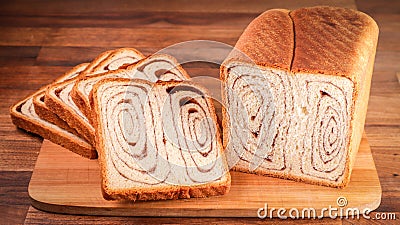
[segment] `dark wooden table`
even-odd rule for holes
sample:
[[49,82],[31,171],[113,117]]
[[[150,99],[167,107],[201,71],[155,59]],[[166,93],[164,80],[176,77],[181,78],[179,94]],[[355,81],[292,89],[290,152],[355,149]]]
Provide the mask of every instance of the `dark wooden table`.
[[[381,205],[375,212],[396,212],[398,221],[400,217],[400,184],[399,180],[400,154],[400,1],[362,0],[355,2],[351,0],[330,1],[310,0],[300,2],[287,0],[283,1],[223,1],[203,0],[191,2],[185,1],[136,1],[53,1],[49,0],[35,1],[25,1],[15,0],[0,2],[0,208],[0,224],[7,223],[49,224],[107,223],[230,223],[267,223],[282,222],[278,220],[260,220],[256,218],[136,218],[80,216],[62,215],[43,212],[31,207],[27,189],[42,141],[40,137],[28,134],[14,127],[9,116],[9,108],[13,103],[51,81],[76,64],[88,61],[104,50],[120,47],[134,47],[146,54],[150,54],[162,48],[181,41],[201,39],[214,40],[233,45],[247,24],[260,13],[270,8],[293,8],[323,4],[355,8],[370,14],[380,25],[380,36],[365,130],[372,150],[383,191]],[[384,223],[396,221],[336,220],[325,219],[314,221],[304,220],[284,221],[290,223],[307,223],[311,222],[335,224],[362,222],[367,223]],[[192,75],[206,71],[209,75],[218,76],[217,66],[192,65],[187,68]]]

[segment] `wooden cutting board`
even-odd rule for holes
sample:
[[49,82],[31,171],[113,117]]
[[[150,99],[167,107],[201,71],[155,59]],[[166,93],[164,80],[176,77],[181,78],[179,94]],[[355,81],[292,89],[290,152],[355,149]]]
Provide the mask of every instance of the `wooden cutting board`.
[[304,208],[314,208],[318,214],[322,208],[335,207],[339,209],[337,202],[338,197],[346,198],[348,205],[342,209],[357,207],[361,211],[367,208],[373,210],[379,206],[381,198],[381,188],[369,145],[364,135],[357,157],[350,184],[344,189],[338,189],[306,184],[280,179],[235,172],[231,172],[232,178],[232,184],[230,192],[224,196],[213,197],[201,199],[191,199],[143,202],[129,202],[107,201],[102,198],[100,186],[99,166],[97,160],[88,160],[46,140],[43,143],[29,186],[29,193],[34,207],[45,211],[61,213],[96,215],[142,216],[206,217],[257,217],[258,208],[264,207],[267,203],[269,213],[272,208],[283,208],[287,209],[296,208],[300,211]]

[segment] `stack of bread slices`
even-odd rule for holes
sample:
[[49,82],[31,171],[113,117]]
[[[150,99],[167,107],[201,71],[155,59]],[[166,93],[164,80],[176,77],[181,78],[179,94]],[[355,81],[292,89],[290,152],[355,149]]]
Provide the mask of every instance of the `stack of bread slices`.
[[84,63],[76,66],[51,83],[17,103],[11,109],[11,116],[15,125],[30,132],[37,134],[82,156],[91,159],[99,158],[101,170],[103,195],[107,199],[151,200],[202,197],[225,194],[230,188],[230,177],[220,138],[214,107],[206,89],[190,82],[188,75],[174,57],[164,54],[156,54],[146,57],[134,48],[122,48],[102,53],[90,63]]

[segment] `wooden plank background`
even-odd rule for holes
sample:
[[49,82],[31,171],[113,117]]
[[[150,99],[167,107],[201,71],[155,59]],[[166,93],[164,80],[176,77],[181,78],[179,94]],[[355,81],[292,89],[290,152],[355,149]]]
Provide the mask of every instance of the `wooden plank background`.
[[[182,0],[178,1],[128,1],[82,0],[61,1],[43,0],[33,1],[15,0],[0,2],[0,223],[54,224],[99,223],[222,223],[273,223],[278,221],[262,221],[258,219],[216,218],[199,219],[193,218],[140,218],[73,216],[45,213],[30,207],[30,200],[27,193],[27,188],[42,141],[40,137],[28,134],[14,127],[10,119],[8,109],[13,103],[49,82],[77,63],[88,61],[104,50],[119,47],[136,47],[147,55],[176,42],[194,39],[206,39],[219,41],[233,45],[246,25],[260,13],[270,8],[293,8],[316,5],[333,5],[351,8],[356,8],[369,14],[376,19],[380,28],[380,36],[365,130],[372,150],[383,191],[382,202],[377,212],[400,212],[400,184],[399,180],[400,156],[400,82],[396,73],[400,72],[400,1],[391,0],[347,0],[265,1],[249,0],[220,1],[204,0],[190,2]],[[188,66],[188,71],[193,75],[205,73],[218,77],[218,70],[216,66],[194,64]],[[311,222],[331,224],[351,223],[355,221],[337,220],[316,221],[285,221],[289,223],[304,224]],[[373,221],[384,223],[389,221]],[[367,223],[372,221],[360,221]]]

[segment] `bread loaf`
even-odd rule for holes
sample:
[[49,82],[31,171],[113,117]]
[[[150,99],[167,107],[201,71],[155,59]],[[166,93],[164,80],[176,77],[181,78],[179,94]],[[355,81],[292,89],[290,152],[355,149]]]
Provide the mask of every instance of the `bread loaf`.
[[102,189],[104,199],[154,200],[212,196],[226,193],[230,186],[230,176],[219,136],[213,104],[203,88],[188,82],[157,82],[156,84],[143,80],[119,79],[115,78],[101,80],[94,86],[92,100],[94,104],[96,131],[96,144],[98,150],[102,181]]
[[268,10],[250,23],[239,39],[234,50],[221,67],[221,78],[223,82],[223,96],[225,107],[223,121],[224,130],[223,137],[229,163],[234,170],[272,176],[334,187],[344,187],[349,182],[352,169],[361,138],[365,119],[378,34],[378,28],[374,20],[365,14],[351,9],[328,7],[313,7],[294,10]]

